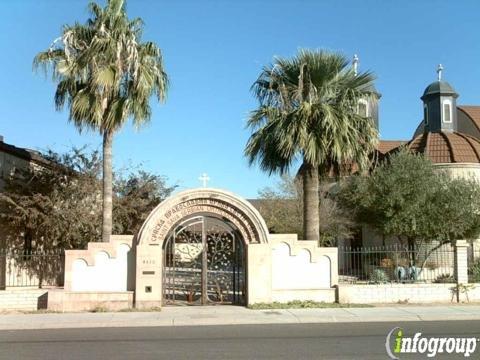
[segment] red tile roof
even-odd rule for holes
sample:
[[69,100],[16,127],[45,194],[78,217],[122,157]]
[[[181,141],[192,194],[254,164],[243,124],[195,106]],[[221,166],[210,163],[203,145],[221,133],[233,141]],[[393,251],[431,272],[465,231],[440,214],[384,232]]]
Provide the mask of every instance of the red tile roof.
[[381,154],[385,154],[390,151],[402,145],[407,144],[408,141],[400,140],[380,140],[377,149]]
[[479,131],[480,129],[480,106],[475,106],[464,105],[460,106],[457,106],[457,109],[464,112],[472,121]]
[[434,163],[480,163],[480,141],[477,139],[471,136],[456,132],[448,133],[450,132],[428,132],[417,136],[408,143],[408,148],[415,152],[424,154],[426,156]]

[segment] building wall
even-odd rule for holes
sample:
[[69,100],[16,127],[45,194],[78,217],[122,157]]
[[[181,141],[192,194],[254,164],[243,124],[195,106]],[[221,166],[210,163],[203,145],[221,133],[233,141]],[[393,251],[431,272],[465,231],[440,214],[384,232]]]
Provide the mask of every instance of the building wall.
[[71,291],[127,291],[128,255],[131,247],[127,244],[118,244],[116,248],[116,256],[113,257],[105,251],[99,251],[95,253],[93,264],[88,264],[86,260],[82,259],[77,259],[73,261]]
[[[309,300],[335,302],[335,287],[338,283],[338,255],[337,248],[323,248],[318,246],[316,241],[299,241],[296,234],[269,234],[268,243],[260,244],[250,244],[247,253],[248,285],[247,292],[248,304],[277,301],[284,302],[294,300]],[[50,299],[55,303],[51,309],[90,309],[98,304],[100,297],[107,306],[110,300],[115,306],[123,306],[129,303],[130,290],[135,288],[128,278],[134,279],[139,269],[129,256],[133,240],[131,236],[112,236],[110,243],[89,243],[87,250],[71,250],[66,252],[65,287],[64,295],[60,292],[55,292],[55,299]],[[160,250],[156,259],[161,263],[162,252]],[[103,294],[97,298],[94,294]],[[157,301],[155,307],[162,303]],[[67,303],[74,301],[73,305]],[[160,266],[159,271],[163,270]]]
[[86,250],[66,250],[65,255],[65,290],[73,292],[120,292],[134,290],[133,278],[135,277],[135,265],[134,256],[132,248],[133,236],[127,235],[112,235],[109,243],[101,243],[89,242]]
[[338,284],[338,255],[337,248],[331,248],[319,247],[316,241],[298,241],[296,234],[270,234],[269,239],[272,266],[271,277],[271,301],[284,302],[295,300],[308,300],[328,302],[335,302],[335,293],[333,286]]
[[[345,285],[341,284],[338,288],[339,303],[360,303],[364,304],[383,303],[444,303],[457,302],[455,284],[403,284],[357,285]],[[472,302],[480,300],[480,289],[479,284],[475,284],[472,289],[465,293],[460,293],[459,302]]]
[[446,164],[435,164],[436,168],[446,171],[453,178],[460,178],[476,180],[480,183],[480,164],[466,163],[450,163]]
[[5,311],[35,311],[39,309],[46,309],[48,300],[48,291],[44,289],[31,289],[17,288],[19,289],[5,290],[0,291],[0,312]]
[[[0,192],[4,190],[5,184],[5,180],[11,176],[12,176],[15,169],[20,168],[24,169],[29,167],[30,163],[27,161],[0,150]],[[4,285],[6,273],[6,257],[0,257],[0,289],[4,288]],[[0,250],[5,249],[6,245],[6,239],[4,233],[0,227]]]
[[94,310],[106,310],[117,311],[133,308],[133,291],[127,291],[117,292],[113,291],[81,292],[72,292],[61,290],[49,290],[48,295],[48,310],[54,311],[65,312],[91,311]]
[[30,163],[23,159],[14,156],[8,153],[0,152],[0,192],[4,187],[5,183],[5,179],[12,175],[14,170],[18,168],[25,169],[29,167]]

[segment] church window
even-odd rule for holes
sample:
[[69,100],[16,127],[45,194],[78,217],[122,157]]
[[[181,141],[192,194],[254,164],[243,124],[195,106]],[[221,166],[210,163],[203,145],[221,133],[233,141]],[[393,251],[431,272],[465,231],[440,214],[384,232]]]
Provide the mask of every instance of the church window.
[[367,117],[369,116],[368,109],[368,104],[366,100],[361,99],[358,103],[358,115],[359,115],[363,117]]
[[451,109],[452,109],[451,102],[450,100],[444,100],[443,103],[443,122],[447,123],[451,123],[452,122],[452,118]]
[[425,103],[424,106],[424,124],[427,125],[429,124],[428,111],[428,107]]

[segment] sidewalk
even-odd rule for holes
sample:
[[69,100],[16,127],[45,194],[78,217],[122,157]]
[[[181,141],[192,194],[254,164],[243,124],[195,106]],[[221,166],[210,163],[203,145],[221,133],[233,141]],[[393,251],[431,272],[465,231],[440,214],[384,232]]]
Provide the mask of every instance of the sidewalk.
[[251,324],[281,324],[304,323],[355,322],[381,322],[459,320],[480,320],[480,305],[458,305],[410,306],[397,306],[365,308],[286,309],[270,310],[251,310],[243,307],[231,306],[185,307],[165,307],[159,312],[127,312],[105,313],[78,313],[14,314],[0,315],[0,330],[37,329],[72,328],[109,327],[181,326],[216,325]]

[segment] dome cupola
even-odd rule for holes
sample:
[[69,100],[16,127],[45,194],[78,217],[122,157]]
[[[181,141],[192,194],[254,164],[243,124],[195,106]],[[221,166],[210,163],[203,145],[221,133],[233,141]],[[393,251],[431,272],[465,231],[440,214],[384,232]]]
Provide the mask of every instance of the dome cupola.
[[439,131],[453,132],[457,130],[457,117],[456,100],[459,96],[451,85],[447,82],[442,80],[442,74],[443,68],[441,64],[437,68],[438,80],[430,84],[425,90],[421,98],[424,105],[424,132],[441,132]]
[[436,164],[467,163],[480,163],[480,140],[469,135],[456,132],[425,132],[415,137],[407,144],[407,148],[413,152],[422,154]]

